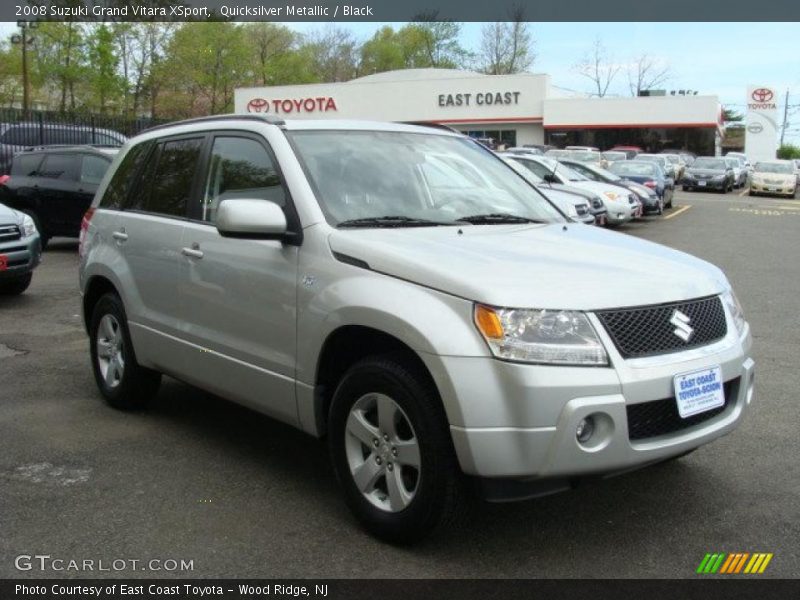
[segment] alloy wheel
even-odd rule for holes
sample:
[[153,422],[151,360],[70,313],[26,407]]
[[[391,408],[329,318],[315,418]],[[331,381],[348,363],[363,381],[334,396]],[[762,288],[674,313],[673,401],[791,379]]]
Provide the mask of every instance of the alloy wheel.
[[96,336],[97,360],[100,373],[106,385],[111,389],[116,388],[121,382],[124,374],[125,366],[123,336],[119,321],[111,314],[105,314],[100,321]]

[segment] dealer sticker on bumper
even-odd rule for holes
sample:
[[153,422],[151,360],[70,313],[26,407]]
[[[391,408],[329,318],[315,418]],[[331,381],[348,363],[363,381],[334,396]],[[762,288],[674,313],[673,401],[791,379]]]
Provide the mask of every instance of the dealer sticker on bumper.
[[697,414],[723,406],[725,402],[721,370],[719,366],[674,376],[674,389],[679,415],[683,418],[687,418]]

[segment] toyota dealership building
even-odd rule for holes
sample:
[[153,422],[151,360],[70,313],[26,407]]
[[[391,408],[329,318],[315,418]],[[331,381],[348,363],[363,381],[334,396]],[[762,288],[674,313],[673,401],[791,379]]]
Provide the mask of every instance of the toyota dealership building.
[[442,69],[412,69],[379,73],[340,83],[280,86],[236,89],[235,110],[240,113],[264,113],[289,118],[358,119],[439,123],[448,125],[473,137],[490,138],[509,147],[533,144],[596,146],[604,150],[616,145],[636,145],[653,152],[666,148],[681,148],[700,154],[716,154],[723,130],[721,107],[717,96],[663,96],[608,98],[571,97],[551,84],[549,74],[486,75],[465,71]]

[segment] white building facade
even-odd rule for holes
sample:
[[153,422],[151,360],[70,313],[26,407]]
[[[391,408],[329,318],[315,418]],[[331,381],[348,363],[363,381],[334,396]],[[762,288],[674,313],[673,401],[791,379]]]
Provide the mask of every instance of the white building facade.
[[699,153],[713,153],[715,143],[722,131],[720,104],[715,96],[676,96],[623,98],[569,98],[561,96],[546,74],[485,75],[473,72],[442,69],[413,69],[380,73],[340,83],[244,88],[235,90],[235,112],[240,113],[263,113],[290,118],[322,118],[441,123],[477,137],[487,137],[508,146],[551,144],[557,146],[572,144],[597,146],[604,150],[618,144],[637,145],[650,150],[661,149],[654,146],[686,148]]

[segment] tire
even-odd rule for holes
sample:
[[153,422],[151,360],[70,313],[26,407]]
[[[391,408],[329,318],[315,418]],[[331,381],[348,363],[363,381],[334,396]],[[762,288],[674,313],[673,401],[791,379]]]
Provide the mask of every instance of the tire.
[[749,189],[748,195],[752,197],[756,195],[756,193],[751,189],[750,191]]
[[[335,473],[344,493],[346,503],[363,527],[378,538],[392,543],[405,544],[420,540],[438,528],[459,521],[467,505],[464,479],[455,456],[447,420],[436,389],[425,374],[407,366],[401,358],[389,355],[366,358],[350,368],[339,383],[332,401],[329,414],[328,443]],[[404,445],[407,450],[398,455],[393,452]]]
[[[90,344],[90,352],[94,377],[101,394],[109,405],[120,410],[132,410],[144,408],[158,391],[161,379],[160,373],[142,367],[137,363],[130,337],[125,310],[119,297],[113,293],[107,293],[100,298],[93,309],[89,330]],[[99,352],[100,345],[107,349],[102,357]]]
[[23,294],[29,286],[32,280],[32,273],[27,273],[27,274],[19,278],[0,283],[0,295],[4,295],[9,296]]
[[22,211],[29,216],[33,220],[37,230],[39,232],[40,238],[41,248],[43,252],[45,250],[50,240],[50,236],[45,233],[41,226],[40,221],[36,213],[32,211],[28,210]]
[[664,204],[663,199],[658,199],[657,206],[656,215],[660,216],[663,215],[664,209]]

